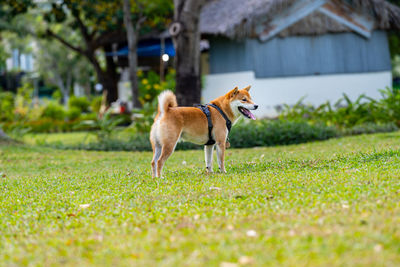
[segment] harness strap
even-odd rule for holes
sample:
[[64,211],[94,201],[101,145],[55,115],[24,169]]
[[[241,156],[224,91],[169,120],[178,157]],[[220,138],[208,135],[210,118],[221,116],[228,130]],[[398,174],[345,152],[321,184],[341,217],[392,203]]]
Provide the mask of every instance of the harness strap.
[[217,105],[213,104],[207,104],[207,106],[209,106],[213,107],[219,111],[219,112],[223,117],[226,121],[226,125],[228,130],[228,135],[230,131],[231,130],[232,124],[228,117],[226,115]]
[[206,104],[204,105],[196,104],[195,107],[200,108],[205,115],[206,115],[208,123],[208,127],[209,139],[207,143],[204,145],[211,145],[215,144],[215,140],[212,137],[212,130],[213,126],[211,118],[211,114],[209,110],[208,106],[210,106],[218,110],[219,112],[223,117],[226,121],[226,126],[228,130],[228,135],[231,129],[232,125],[232,124],[228,117],[226,115],[217,105],[213,104]]
[[211,114],[207,106],[208,105],[200,105],[198,104],[194,106],[200,108],[205,115],[206,115],[208,123],[208,133],[209,137],[208,142],[204,145],[213,145],[215,144],[215,140],[212,137],[212,130],[213,126],[211,118]]

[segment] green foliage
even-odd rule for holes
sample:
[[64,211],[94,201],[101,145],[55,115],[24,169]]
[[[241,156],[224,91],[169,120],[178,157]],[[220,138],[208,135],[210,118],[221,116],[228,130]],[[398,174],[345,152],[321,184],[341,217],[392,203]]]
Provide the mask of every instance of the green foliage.
[[81,109],[79,107],[73,106],[69,108],[67,112],[67,118],[72,121],[75,120],[77,120],[81,115]]
[[[310,125],[305,122],[298,122],[274,121],[261,120],[256,122],[242,123],[233,127],[230,136],[231,147],[235,148],[239,148],[259,146],[271,146],[295,144],[319,140],[323,140],[339,136],[339,132],[334,128],[321,125]],[[92,133],[99,136],[98,141],[89,143],[82,143],[71,145],[69,144],[65,145],[59,142],[45,145],[66,149],[107,150],[105,151],[117,150],[132,151],[151,150],[151,145],[149,139],[149,131],[141,132],[134,131],[128,138],[111,137],[111,133],[115,131],[114,127],[105,134],[101,131]],[[176,150],[197,149],[202,149],[203,146],[185,142],[178,142]],[[104,120],[109,123],[109,119]],[[99,125],[95,128],[101,128]]]
[[92,112],[97,113],[98,113],[101,107],[102,101],[102,96],[94,96],[92,100],[90,105],[91,109]]
[[59,102],[61,102],[63,97],[62,93],[58,87],[52,94],[51,97],[54,101]]
[[81,96],[83,97],[71,96],[68,102],[69,109],[70,108],[77,108],[82,112],[88,112],[89,110],[90,103],[87,97]]
[[103,116],[102,118],[99,118],[95,120],[88,121],[84,121],[78,126],[86,125],[90,126],[94,128],[99,130],[92,132],[92,134],[96,135],[97,139],[99,143],[103,143],[107,140],[111,138],[116,128],[119,124],[123,122],[123,118],[119,117],[116,117],[111,114],[108,110]]
[[24,81],[21,87],[17,89],[17,94],[15,98],[15,106],[14,113],[16,117],[15,119],[17,120],[24,119],[29,115],[30,108],[32,100],[33,92],[34,89],[32,84],[30,82]]
[[394,123],[374,124],[376,123],[364,123],[366,124],[356,125],[355,126],[348,128],[342,129],[341,132],[342,135],[355,135],[364,134],[381,133],[398,131],[399,130],[398,126]]
[[145,74],[141,71],[138,72],[139,82],[139,100],[143,105],[148,102],[153,102],[162,91],[167,89],[174,90],[175,86],[175,69],[170,69],[166,75],[164,81],[160,82],[160,76],[156,73],[154,71],[150,71]]
[[3,71],[6,67],[6,61],[10,56],[10,55],[5,49],[3,45],[2,40],[0,40],[0,71]]
[[399,127],[400,125],[400,91],[395,89],[386,88],[385,90],[380,90],[380,92],[382,96],[382,100],[376,103],[377,107],[377,116],[380,121],[389,122],[395,122]]
[[323,140],[338,136],[338,133],[335,128],[322,125],[311,125],[306,122],[290,122],[279,120],[272,121],[266,120],[261,120],[257,121],[239,123],[232,128],[230,135],[229,135],[231,146],[237,148],[241,148],[259,146],[271,146],[295,144],[318,140]]
[[140,133],[144,133],[149,132],[154,121],[154,118],[157,111],[157,107],[158,103],[156,98],[151,102],[145,102],[142,107],[143,108],[139,109],[133,110],[134,116],[134,120],[132,126],[136,131]]
[[30,132],[31,130],[31,128],[21,124],[22,125],[17,125],[14,127],[9,131],[8,130],[8,135],[13,139],[17,141],[22,141],[24,136]]
[[66,111],[65,111],[63,106],[55,102],[49,102],[44,109],[41,117],[55,120],[63,120],[66,116]]
[[57,120],[49,118],[41,118],[36,120],[30,121],[22,121],[3,123],[4,130],[8,133],[13,132],[16,127],[18,132],[20,128],[21,129],[30,129],[30,133],[54,133],[61,132],[82,131],[95,130],[91,125],[85,125],[80,123],[80,121],[75,121]]
[[369,123],[382,124],[391,122],[400,125],[400,92],[392,88],[387,88],[383,90],[380,90],[381,98],[377,100],[368,97],[364,95],[359,96],[355,101],[351,101],[349,97],[344,94],[343,98],[332,105],[329,101],[317,107],[314,107],[310,105],[303,105],[303,98],[293,106],[284,105],[282,110],[280,112],[280,118],[293,121],[306,120],[311,123],[322,123],[329,126],[335,126],[340,129],[350,128],[359,125]]
[[10,92],[0,92],[0,122],[9,121],[10,121],[13,119],[14,115],[14,108],[15,104],[14,99],[14,94]]

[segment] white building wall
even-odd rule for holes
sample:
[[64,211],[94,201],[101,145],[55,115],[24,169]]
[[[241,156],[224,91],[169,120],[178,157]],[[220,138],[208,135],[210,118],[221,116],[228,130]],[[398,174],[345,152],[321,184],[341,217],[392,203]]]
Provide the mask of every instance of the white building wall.
[[347,94],[352,100],[363,94],[373,98],[380,98],[379,89],[392,86],[392,75],[390,71],[367,73],[308,76],[256,79],[253,71],[231,73],[206,75],[205,84],[202,94],[202,100],[206,103],[238,86],[242,88],[248,85],[252,86],[250,93],[253,99],[259,106],[258,110],[253,113],[259,117],[271,117],[277,114],[275,108],[278,105],[286,104],[293,105],[301,98],[306,96],[302,103],[316,105],[320,105],[328,100],[334,102],[343,97],[343,93]]

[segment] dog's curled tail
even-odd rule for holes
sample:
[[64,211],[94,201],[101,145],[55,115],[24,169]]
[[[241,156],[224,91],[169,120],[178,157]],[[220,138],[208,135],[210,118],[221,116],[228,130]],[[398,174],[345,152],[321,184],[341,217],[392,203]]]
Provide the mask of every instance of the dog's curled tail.
[[175,94],[172,91],[168,90],[164,90],[158,97],[158,108],[160,113],[163,114],[168,111],[169,108],[172,107],[177,107],[177,102]]

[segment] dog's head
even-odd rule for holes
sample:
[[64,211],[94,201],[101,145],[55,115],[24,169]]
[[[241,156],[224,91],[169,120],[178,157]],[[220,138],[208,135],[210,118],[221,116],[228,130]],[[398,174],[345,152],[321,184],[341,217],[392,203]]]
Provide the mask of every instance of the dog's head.
[[254,115],[249,111],[252,110],[256,110],[259,106],[253,102],[249,93],[250,87],[252,86],[248,86],[240,90],[236,87],[225,95],[225,96],[230,102],[230,106],[236,118],[237,118],[241,115],[249,119],[253,119],[254,120],[256,119]]

